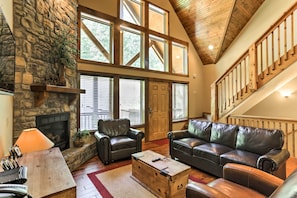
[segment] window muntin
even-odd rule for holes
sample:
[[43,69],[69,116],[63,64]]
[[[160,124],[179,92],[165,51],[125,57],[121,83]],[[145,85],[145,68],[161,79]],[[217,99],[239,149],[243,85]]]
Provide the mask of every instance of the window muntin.
[[113,50],[112,46],[113,42],[112,36],[113,32],[113,24],[110,22],[90,15],[83,13],[81,13],[80,48],[80,59],[95,61],[106,63],[113,63],[113,55],[112,50]]
[[184,120],[182,119],[187,119],[188,115],[188,84],[174,83],[172,85],[172,117],[173,121]]
[[188,74],[188,68],[187,57],[188,59],[187,51],[187,47],[178,43],[173,42],[172,45],[172,73],[183,74]]
[[122,0],[121,3],[121,19],[134,24],[138,25],[143,26],[144,22],[144,5],[142,1],[143,0]]
[[168,12],[167,12],[162,9],[151,4],[149,4],[149,29],[150,29],[163,34],[168,34]]
[[97,123],[99,119],[113,119],[113,89],[114,85],[113,78],[107,77],[91,76],[85,75],[80,75],[80,88],[86,90],[86,93],[80,95],[80,130],[92,130],[97,129]]
[[162,38],[151,35],[149,37],[149,69],[152,70],[167,72],[168,72],[168,41]]
[[143,80],[125,79],[120,79],[119,82],[119,95],[119,104],[120,102],[119,109],[120,107],[119,116],[121,118],[126,118],[130,119],[131,125],[137,125],[144,124],[144,120],[145,113],[144,106],[145,102],[144,98],[145,91],[144,82]]
[[139,68],[144,68],[144,38],[143,34],[139,31],[124,27],[121,27],[121,40],[122,38],[121,45],[121,64],[124,65]]

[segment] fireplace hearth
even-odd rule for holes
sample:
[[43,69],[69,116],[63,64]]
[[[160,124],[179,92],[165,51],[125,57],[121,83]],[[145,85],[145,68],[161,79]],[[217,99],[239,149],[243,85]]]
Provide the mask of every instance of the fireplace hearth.
[[58,147],[59,147],[61,151],[62,151],[69,148],[70,136],[70,122],[69,117],[70,119],[70,113],[68,112],[63,112],[65,113],[61,113],[46,115],[40,115],[36,116],[36,128],[37,128],[46,136],[52,141],[53,141],[55,145],[53,146]]

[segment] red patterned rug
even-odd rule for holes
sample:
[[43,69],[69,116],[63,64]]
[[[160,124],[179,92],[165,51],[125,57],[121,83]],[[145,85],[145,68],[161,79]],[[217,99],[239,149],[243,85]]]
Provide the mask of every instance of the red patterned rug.
[[[88,176],[96,188],[103,198],[110,198],[114,197],[116,198],[135,197],[139,197],[140,194],[142,198],[149,197],[157,197],[152,193],[148,189],[141,185],[137,182],[131,177],[131,165],[130,161],[126,161],[128,163],[119,165],[118,167],[108,168],[88,174]],[[189,178],[189,182],[206,183],[201,180],[190,175]]]

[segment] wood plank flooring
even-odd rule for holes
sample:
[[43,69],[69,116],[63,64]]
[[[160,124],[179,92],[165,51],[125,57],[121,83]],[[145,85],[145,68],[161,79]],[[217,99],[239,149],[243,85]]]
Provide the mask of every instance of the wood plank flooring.
[[[100,198],[100,195],[94,186],[88,178],[87,174],[90,173],[107,168],[111,168],[118,165],[126,163],[129,159],[113,163],[106,166],[102,163],[100,159],[96,156],[91,159],[74,171],[72,173],[77,185],[77,198]],[[169,157],[169,148],[168,144],[161,145],[154,142],[144,142],[143,145],[143,150],[152,150],[165,156]],[[192,168],[190,174],[196,177],[201,179],[206,182],[209,182],[215,179],[215,177],[211,175],[205,173],[194,168]],[[297,158],[290,158],[287,163],[287,175],[297,168]]]

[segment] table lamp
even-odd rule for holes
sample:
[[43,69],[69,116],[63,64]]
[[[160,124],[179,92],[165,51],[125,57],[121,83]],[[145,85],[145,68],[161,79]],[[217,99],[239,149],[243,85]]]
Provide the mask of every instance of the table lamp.
[[22,153],[27,153],[36,151],[45,150],[50,148],[54,146],[54,143],[49,139],[41,132],[36,128],[30,128],[22,131],[21,135],[20,135],[15,144],[16,145],[18,145]]

